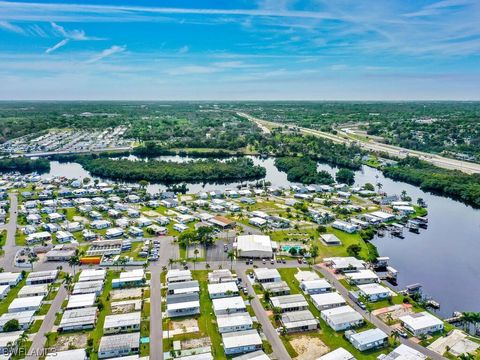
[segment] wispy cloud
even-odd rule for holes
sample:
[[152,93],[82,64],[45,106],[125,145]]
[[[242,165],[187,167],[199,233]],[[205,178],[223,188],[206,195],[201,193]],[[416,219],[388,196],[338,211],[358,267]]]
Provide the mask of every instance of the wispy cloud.
[[126,50],[126,46],[124,45],[122,46],[114,45],[109,48],[104,50],[100,53],[88,60],[86,63],[90,63],[89,64],[97,62],[103,59],[118,53],[124,52]]
[[185,46],[181,47],[178,51],[179,54],[185,54],[189,52],[189,48],[188,46]]
[[87,36],[83,30],[79,30],[75,29],[70,31],[65,29],[64,27],[59,25],[54,22],[50,22],[55,34],[65,38],[44,52],[48,54],[66,45],[71,41],[77,41],[100,40],[104,40],[101,38],[94,37],[90,36]]
[[69,39],[64,39],[62,40],[53,46],[47,49],[47,50],[44,52],[48,54],[66,45],[69,41]]
[[25,34],[25,31],[20,27],[9,22],[5,21],[0,21],[0,29],[7,31],[12,32],[19,34]]

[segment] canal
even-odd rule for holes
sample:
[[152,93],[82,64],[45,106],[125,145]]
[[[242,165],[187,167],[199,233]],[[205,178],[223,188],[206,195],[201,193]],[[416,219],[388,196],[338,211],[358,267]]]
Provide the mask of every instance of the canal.
[[[453,200],[427,193],[415,186],[385,178],[380,171],[364,166],[361,171],[356,172],[356,185],[362,185],[368,182],[374,184],[381,183],[385,192],[399,195],[404,189],[414,202],[418,198],[423,198],[428,205],[429,226],[427,230],[420,229],[420,235],[404,231],[405,239],[386,237],[374,239],[374,243],[382,256],[390,256],[392,266],[399,271],[399,288],[401,289],[410,284],[419,283],[423,284],[423,291],[441,304],[440,315],[448,317],[455,311],[480,311],[480,261],[476,258],[480,253],[480,211]],[[265,180],[271,182],[272,186],[290,186],[285,173],[279,171],[274,165],[274,159],[252,158],[255,164],[266,168]],[[70,178],[80,178],[91,176],[79,164],[51,162],[51,172],[44,176],[64,176]],[[243,183],[215,184],[187,184],[190,193],[218,189],[231,189]],[[164,185],[150,184],[147,191],[154,192],[166,189]],[[336,169],[321,163],[318,168],[334,174]],[[161,158],[162,160],[185,161],[190,159],[177,156]]]

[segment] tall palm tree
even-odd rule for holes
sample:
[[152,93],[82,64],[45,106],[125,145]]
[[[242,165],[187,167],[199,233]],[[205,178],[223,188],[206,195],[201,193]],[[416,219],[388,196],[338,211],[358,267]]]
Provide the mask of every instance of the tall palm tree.
[[76,272],[76,266],[80,265],[80,257],[77,255],[73,255],[68,261],[68,263],[73,270],[73,275],[75,278]]
[[235,259],[235,255],[234,251],[230,250],[227,255],[227,256],[230,260],[231,264],[230,265],[230,270],[232,270],[233,266],[233,260]]
[[199,250],[200,249],[196,248],[194,250],[195,259],[194,264],[194,271],[195,269],[195,265],[198,259]]
[[173,258],[169,258],[168,262],[169,262],[170,269],[172,269],[172,267],[174,263],[174,259]]

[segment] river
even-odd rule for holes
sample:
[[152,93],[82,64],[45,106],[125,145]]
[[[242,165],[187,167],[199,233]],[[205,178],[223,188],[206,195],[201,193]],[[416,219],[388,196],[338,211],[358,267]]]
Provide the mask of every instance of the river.
[[[355,177],[357,185],[382,183],[382,190],[390,194],[400,194],[404,189],[414,201],[421,196],[428,204],[429,218],[428,230],[421,229],[419,235],[404,231],[405,239],[385,237],[373,239],[381,256],[390,256],[390,264],[399,271],[399,288],[401,289],[410,284],[419,283],[423,284],[423,291],[441,304],[440,315],[448,317],[455,311],[480,311],[480,262],[476,257],[480,252],[480,211],[453,200],[427,193],[414,186],[401,182],[396,182],[384,177],[380,171],[364,166],[361,171],[357,171]],[[253,162],[266,168],[265,180],[271,182],[273,186],[290,186],[285,173],[278,171],[274,165],[274,159],[262,159],[254,157]],[[70,178],[82,178],[91,175],[78,164],[51,162],[51,172],[45,176],[64,176]],[[231,183],[227,184],[187,184],[191,193],[216,189],[234,188],[242,183]],[[166,189],[164,185],[150,184],[147,191],[154,192]],[[185,161],[190,159],[177,156],[160,157],[161,160]],[[334,174],[336,169],[322,163],[318,168]]]

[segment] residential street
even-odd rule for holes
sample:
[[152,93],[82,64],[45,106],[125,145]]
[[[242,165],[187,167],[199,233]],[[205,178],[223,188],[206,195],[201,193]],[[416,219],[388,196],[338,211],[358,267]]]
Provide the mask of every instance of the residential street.
[[263,331],[269,343],[271,344],[274,354],[278,360],[287,360],[291,359],[284,345],[275,329],[271,323],[268,317],[266,312],[262,306],[259,299],[254,290],[250,282],[246,278],[245,271],[246,269],[241,266],[236,267],[237,275],[241,276],[243,280],[243,284],[246,284],[250,295],[255,296],[251,301],[251,305],[254,311],[258,321],[262,326]]
[[66,288],[62,284],[45,317],[39,330],[34,337],[32,344],[26,357],[27,360],[35,360],[40,358],[44,356],[43,350],[46,340],[45,334],[51,331],[55,321],[56,313],[60,311],[63,302],[67,296],[67,292]]
[[15,253],[20,248],[16,246],[15,241],[15,237],[17,225],[18,209],[18,198],[17,193],[13,192],[10,195],[10,201],[9,220],[7,224],[1,227],[7,230],[7,236],[6,243],[3,249],[5,253],[4,257],[0,260],[0,264],[4,269],[4,271],[16,271],[18,270],[13,264]]
[[151,274],[150,287],[150,360],[163,360],[163,333],[162,322],[161,299],[161,288],[160,275],[162,270],[162,266],[159,262],[150,267]]
[[[366,311],[360,308],[354,301],[350,299],[348,295],[348,291],[341,282],[337,279],[335,275],[328,270],[321,266],[315,265],[315,269],[319,271],[337,290],[348,303],[358,312],[366,319],[383,331],[387,334],[390,335],[392,331],[389,326],[376,317],[371,315]],[[442,356],[424,347],[419,345],[411,340],[402,338],[398,338],[400,342],[413,348],[427,356],[433,360],[445,359]]]

